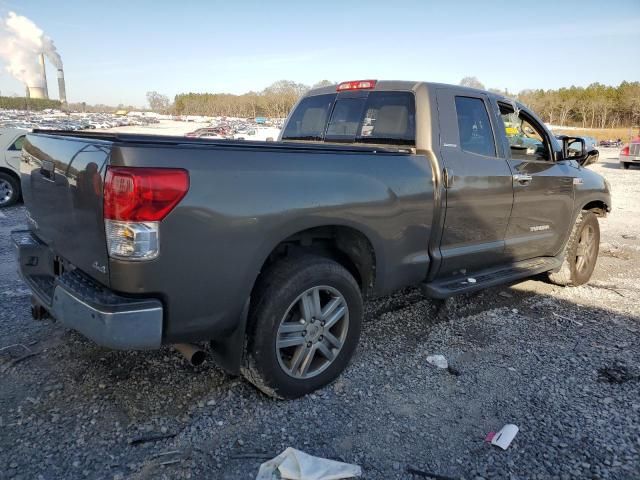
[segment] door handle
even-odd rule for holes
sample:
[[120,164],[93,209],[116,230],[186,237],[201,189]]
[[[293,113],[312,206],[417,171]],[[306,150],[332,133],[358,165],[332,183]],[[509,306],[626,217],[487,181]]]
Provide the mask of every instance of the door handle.
[[511,177],[513,178],[513,182],[518,184],[521,185],[527,185],[532,181],[532,177],[531,175],[523,174],[515,174]]

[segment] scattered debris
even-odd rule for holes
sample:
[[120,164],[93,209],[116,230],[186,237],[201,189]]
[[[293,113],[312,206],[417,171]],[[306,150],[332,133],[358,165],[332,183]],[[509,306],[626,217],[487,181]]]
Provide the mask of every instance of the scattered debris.
[[234,454],[229,457],[232,459],[255,459],[266,460],[271,458],[271,454],[255,452],[253,453],[242,453]]
[[3,350],[8,350],[15,347],[22,347],[27,353],[31,353],[33,351],[23,344],[19,343],[15,343],[17,344],[13,344],[3,347],[0,348],[0,352],[5,351]]
[[611,367],[603,367],[598,370],[599,380],[603,382],[615,384],[622,384],[634,380],[640,379],[640,374],[633,374],[628,367],[622,364],[618,364]]
[[165,456],[180,454],[183,452],[179,450],[173,450],[171,451],[157,453],[151,456],[151,458],[157,458]]
[[513,424],[506,424],[502,429],[497,432],[489,432],[486,437],[484,441],[488,442],[505,450],[507,449],[518,432],[519,428]]
[[636,240],[638,238],[637,235],[631,234],[622,234],[622,238],[629,240]]
[[166,439],[175,437],[178,433],[152,433],[152,434],[141,436],[130,440],[129,443],[131,445],[137,445],[149,442],[152,442]]
[[580,322],[569,317],[558,314],[556,312],[552,312],[553,315],[558,318],[570,321],[574,323],[579,326],[583,326],[583,323]]
[[505,291],[500,291],[498,294],[498,295],[503,297],[506,298],[513,298],[513,295]]
[[25,354],[12,360],[5,365],[3,367],[2,373],[3,371],[3,373],[18,363],[29,358],[37,355],[42,352],[32,352]]
[[426,359],[428,363],[437,367],[437,368],[444,369],[448,369],[448,362],[446,358],[442,355],[431,355],[426,358]]
[[452,477],[442,475],[427,471],[421,470],[411,466],[407,466],[406,471],[410,474],[432,479],[435,480],[456,480]]
[[256,480],[274,480],[278,478],[293,480],[335,480],[352,478],[361,476],[362,472],[359,466],[322,458],[318,457],[312,456],[296,449],[289,447],[283,453],[261,465]]
[[623,289],[625,288],[623,287],[619,287],[615,285],[612,285],[604,284],[600,282],[590,282],[588,285],[592,287],[597,288],[604,289],[612,291],[620,296],[625,297],[625,295],[618,290]]

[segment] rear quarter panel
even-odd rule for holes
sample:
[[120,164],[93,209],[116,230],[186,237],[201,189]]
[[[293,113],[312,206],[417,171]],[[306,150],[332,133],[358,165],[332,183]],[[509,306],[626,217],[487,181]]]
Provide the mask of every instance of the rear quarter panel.
[[274,247],[292,234],[317,226],[342,225],[353,227],[367,236],[375,251],[377,267],[375,293],[384,293],[425,279],[429,265],[428,247],[433,213],[433,184],[430,166],[425,157],[420,155],[355,153],[344,154],[249,147],[241,148],[178,146],[115,146],[110,164],[128,166],[168,166],[186,168],[190,175],[190,190],[184,199],[161,223],[159,258],[151,262],[133,263],[110,260],[111,288],[128,293],[153,293],[166,297],[165,342],[200,340],[228,335],[235,329],[261,267]]

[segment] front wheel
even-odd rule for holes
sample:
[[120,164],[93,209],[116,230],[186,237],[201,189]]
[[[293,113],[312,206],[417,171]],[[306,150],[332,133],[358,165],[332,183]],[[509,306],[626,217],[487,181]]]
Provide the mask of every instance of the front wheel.
[[320,388],[333,380],[345,369],[355,350],[359,339],[363,311],[361,294],[357,283],[349,271],[335,261],[322,257],[306,255],[282,260],[262,274],[252,299],[242,373],[248,380],[265,393],[276,398],[296,398]]
[[576,286],[582,285],[588,282],[594,270],[597,260],[599,250],[600,236],[599,225],[597,216],[593,212],[587,211],[583,211],[578,217],[575,224],[565,249],[565,255],[563,263],[559,271],[555,272],[549,273],[549,278],[554,284],[565,286],[571,285]]
[[624,169],[629,169],[630,167],[630,163],[628,162],[621,162],[621,167]]

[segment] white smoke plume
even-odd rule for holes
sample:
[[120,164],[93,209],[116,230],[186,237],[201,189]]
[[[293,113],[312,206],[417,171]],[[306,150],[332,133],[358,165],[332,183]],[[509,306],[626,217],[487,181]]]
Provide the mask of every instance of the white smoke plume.
[[6,64],[6,70],[17,79],[29,86],[38,87],[43,87],[43,80],[38,62],[38,55],[43,52],[51,63],[58,69],[62,68],[61,58],[52,40],[31,20],[14,12],[9,12],[0,25],[0,56]]

